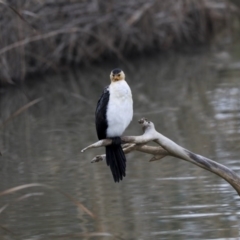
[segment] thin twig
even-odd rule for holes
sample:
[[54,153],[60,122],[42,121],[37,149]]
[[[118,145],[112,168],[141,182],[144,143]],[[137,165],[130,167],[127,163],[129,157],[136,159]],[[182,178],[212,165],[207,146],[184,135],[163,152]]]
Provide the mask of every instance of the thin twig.
[[8,123],[23,112],[27,110],[30,107],[43,100],[43,98],[40,98],[36,99],[28,103],[22,107],[20,108],[16,111],[4,121],[3,122],[0,126],[0,128],[6,126],[7,124]]

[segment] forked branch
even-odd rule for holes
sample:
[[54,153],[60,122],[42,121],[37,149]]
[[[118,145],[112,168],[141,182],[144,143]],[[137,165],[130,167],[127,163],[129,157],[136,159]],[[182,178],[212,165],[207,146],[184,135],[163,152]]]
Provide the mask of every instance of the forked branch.
[[[138,151],[154,155],[150,160],[151,161],[159,160],[166,156],[173,156],[192,163],[204,169],[214,173],[226,180],[237,192],[240,196],[240,177],[236,173],[225,166],[214,161],[192,152],[188,150],[183,148],[171,140],[161,134],[155,130],[154,124],[146,119],[142,118],[139,122],[142,126],[143,130],[143,135],[139,136],[125,136],[121,137],[123,145],[123,150],[126,154],[133,151]],[[90,145],[82,150],[82,152],[92,148],[96,148],[109,145],[112,143],[112,139],[104,139]],[[96,162],[100,161],[105,160],[105,154],[99,155],[93,158],[92,162]],[[146,145],[149,141],[153,141],[159,145],[155,147],[153,146]]]

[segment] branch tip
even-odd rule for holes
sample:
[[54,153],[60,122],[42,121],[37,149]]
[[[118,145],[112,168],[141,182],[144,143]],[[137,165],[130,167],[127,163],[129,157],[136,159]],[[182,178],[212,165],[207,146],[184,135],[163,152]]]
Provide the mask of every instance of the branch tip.
[[139,124],[144,124],[142,123],[147,122],[147,119],[146,118],[142,118],[139,120],[138,121]]
[[94,157],[91,161],[91,163],[99,162],[104,160],[105,156],[106,155],[98,155]]

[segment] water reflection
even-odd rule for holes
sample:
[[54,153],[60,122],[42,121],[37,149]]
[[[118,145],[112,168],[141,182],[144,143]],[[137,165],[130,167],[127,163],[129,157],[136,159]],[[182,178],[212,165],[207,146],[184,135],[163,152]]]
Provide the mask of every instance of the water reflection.
[[[218,177],[189,163],[169,157],[158,162],[149,163],[150,156],[134,152],[127,157],[127,176],[121,184],[115,184],[106,163],[90,164],[90,160],[97,154],[102,153],[102,148],[81,154],[80,149],[97,140],[94,123],[94,113],[97,100],[103,88],[109,81],[109,72],[114,66],[107,64],[90,67],[83,70],[74,69],[66,74],[56,73],[40,77],[19,88],[1,92],[1,121],[8,118],[12,113],[33,99],[42,97],[43,101],[30,108],[0,130],[0,147],[2,151],[1,164],[1,177],[0,190],[23,184],[35,182],[45,183],[59,188],[71,194],[98,216],[94,221],[62,195],[56,192],[42,188],[26,189],[18,193],[0,198],[1,206],[29,192],[34,193],[32,197],[11,204],[0,216],[0,233],[3,239],[50,239],[54,236],[64,239],[88,239],[90,235],[80,235],[84,233],[103,233],[101,239],[109,239],[108,234],[113,234],[116,239],[236,239],[239,235],[239,199],[231,186]],[[147,117],[154,122],[158,130],[181,145],[193,151],[213,159],[233,169],[239,174],[240,136],[239,114],[240,110],[239,72],[220,72],[210,66],[211,57],[207,52],[195,55],[169,55],[161,57],[140,58],[130,66],[120,65],[125,71],[134,96],[134,119],[126,133],[130,135],[142,133],[136,121],[142,117]],[[12,230],[17,236],[7,231]]]

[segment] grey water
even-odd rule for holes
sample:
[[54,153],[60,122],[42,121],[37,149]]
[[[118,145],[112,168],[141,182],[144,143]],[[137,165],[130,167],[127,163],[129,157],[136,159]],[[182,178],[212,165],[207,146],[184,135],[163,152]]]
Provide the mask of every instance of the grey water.
[[[92,218],[69,199],[58,191],[39,186],[23,189],[0,197],[0,239],[22,239],[26,240],[51,239],[164,239],[168,240],[183,239],[240,239],[240,198],[232,187],[221,178],[196,166],[182,160],[170,157],[154,162],[148,162],[152,156],[143,153],[135,152],[127,155],[127,177],[120,183],[114,183],[110,171],[105,162],[91,163],[91,159],[96,155],[103,153],[104,149],[93,149],[81,154],[81,149],[97,140],[94,122],[94,113],[97,101],[103,89],[109,82],[109,71],[116,66],[104,62],[87,67],[73,69],[63,72],[51,73],[28,79],[25,84],[8,89],[1,89],[0,116],[1,123],[19,109],[34,99],[42,98],[39,102],[21,112],[0,128],[0,191],[25,184],[36,183],[46,184],[69,194],[92,212],[96,217]],[[134,101],[134,118],[124,135],[140,135],[142,131],[138,123],[138,119],[145,117],[154,122],[157,130],[183,147],[223,164],[240,174],[240,70],[237,66],[240,58],[236,57],[233,50],[227,53],[227,59],[222,55],[207,50],[192,54],[172,53],[161,56],[145,56],[118,64],[126,73],[126,78],[132,90]]]

